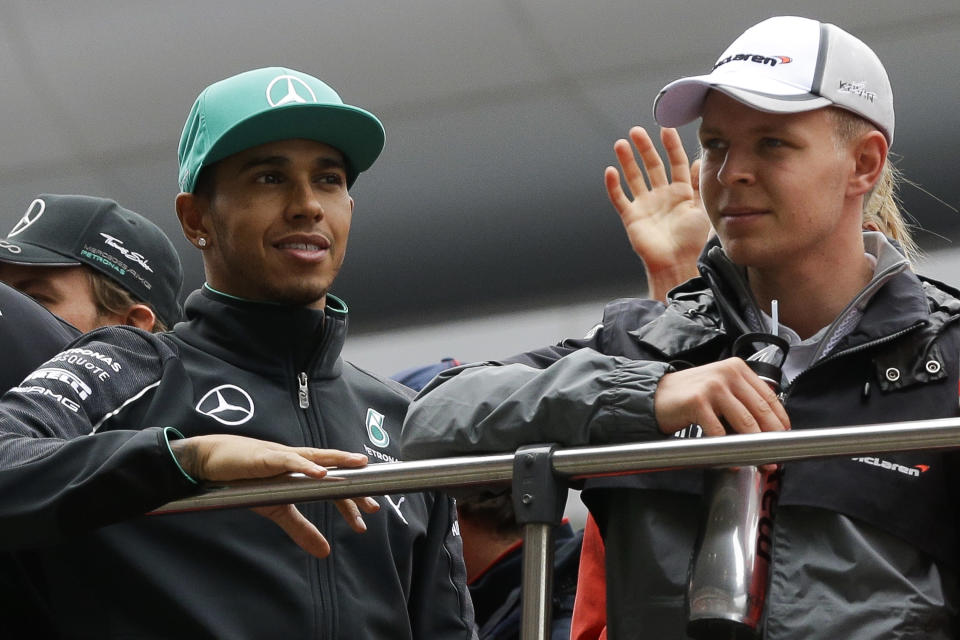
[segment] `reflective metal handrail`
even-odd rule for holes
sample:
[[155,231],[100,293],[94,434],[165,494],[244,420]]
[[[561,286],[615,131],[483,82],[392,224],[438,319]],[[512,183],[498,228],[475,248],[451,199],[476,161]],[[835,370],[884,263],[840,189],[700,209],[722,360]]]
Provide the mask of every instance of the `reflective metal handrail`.
[[[935,420],[814,429],[697,439],[676,439],[654,442],[559,449],[553,453],[553,467],[558,474],[574,479],[605,475],[616,475],[682,468],[738,466],[874,453],[960,447],[960,417]],[[245,507],[437,489],[446,489],[509,483],[512,476],[514,454],[498,454],[482,456],[465,456],[406,462],[373,464],[361,469],[331,469],[326,477],[318,480],[295,475],[284,476],[275,479],[206,484],[200,494],[162,505],[153,514],[235,507]]]
[[[555,449],[551,459],[555,475],[568,479],[582,479],[594,476],[620,475],[683,468],[740,466],[888,452],[960,448],[960,418],[815,429],[698,439],[676,439],[646,443]],[[245,507],[427,490],[462,488],[511,483],[515,462],[515,454],[496,454],[370,465],[361,469],[331,469],[326,477],[320,480],[293,475],[273,479],[205,485],[201,494],[168,503],[151,513],[155,514],[237,507]],[[530,523],[524,526],[524,547],[522,636],[523,640],[549,639],[553,540],[551,524]]]

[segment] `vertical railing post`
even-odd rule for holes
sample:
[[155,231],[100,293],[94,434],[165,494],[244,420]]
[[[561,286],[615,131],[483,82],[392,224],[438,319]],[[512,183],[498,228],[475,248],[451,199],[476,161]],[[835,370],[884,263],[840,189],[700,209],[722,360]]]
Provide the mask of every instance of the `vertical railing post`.
[[551,631],[554,546],[554,528],[561,523],[567,495],[568,484],[554,475],[551,459],[555,444],[521,446],[516,452],[514,460],[512,496],[517,522],[524,526],[522,585],[522,609],[521,640],[548,640]]

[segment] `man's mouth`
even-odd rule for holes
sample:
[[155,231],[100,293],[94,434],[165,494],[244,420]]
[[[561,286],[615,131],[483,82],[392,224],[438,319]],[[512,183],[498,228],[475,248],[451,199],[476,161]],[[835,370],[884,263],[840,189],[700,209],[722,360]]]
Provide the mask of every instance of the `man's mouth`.
[[318,244],[304,243],[292,243],[282,243],[278,245],[278,248],[283,249],[307,251],[319,251],[327,248],[328,247],[323,247]]
[[310,234],[309,236],[291,237],[282,240],[274,244],[275,248],[283,252],[287,255],[301,260],[314,261],[319,261],[324,259],[328,254],[331,247],[331,243],[325,236],[318,234]]

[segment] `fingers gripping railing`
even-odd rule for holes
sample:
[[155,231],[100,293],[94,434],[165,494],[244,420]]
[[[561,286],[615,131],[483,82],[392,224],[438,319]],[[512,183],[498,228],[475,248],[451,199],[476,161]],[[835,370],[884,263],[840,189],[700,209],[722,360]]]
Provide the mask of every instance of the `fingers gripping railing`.
[[694,439],[682,439],[632,444],[554,449],[550,446],[523,447],[514,454],[459,457],[373,465],[360,469],[334,469],[322,480],[291,476],[262,481],[247,481],[205,486],[201,494],[166,504],[152,513],[157,514],[236,507],[246,507],[440,489],[457,489],[514,483],[514,500],[519,521],[525,523],[523,640],[549,638],[552,576],[552,525],[558,522],[568,481],[603,475],[615,475],[684,468],[740,466],[888,452],[960,448],[960,418],[945,419]]

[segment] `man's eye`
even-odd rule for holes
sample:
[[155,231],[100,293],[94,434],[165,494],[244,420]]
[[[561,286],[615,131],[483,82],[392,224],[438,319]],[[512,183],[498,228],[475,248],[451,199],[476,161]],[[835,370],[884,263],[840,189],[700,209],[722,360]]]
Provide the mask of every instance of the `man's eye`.
[[762,139],[762,144],[766,147],[775,148],[784,146],[785,144],[783,140],[776,138],[767,137]]
[[725,147],[725,143],[721,139],[717,138],[708,138],[701,141],[701,147],[705,150],[714,150],[721,149]]
[[338,173],[332,173],[319,176],[318,181],[324,184],[335,185],[339,185],[345,183],[345,177]]
[[282,181],[280,176],[278,174],[270,173],[258,175],[257,178],[257,182],[267,184],[278,184]]

